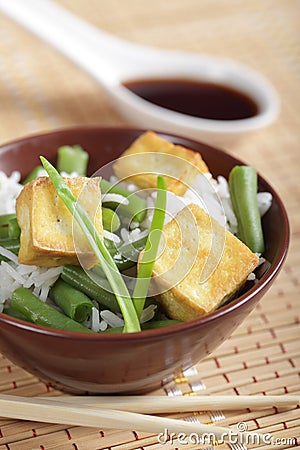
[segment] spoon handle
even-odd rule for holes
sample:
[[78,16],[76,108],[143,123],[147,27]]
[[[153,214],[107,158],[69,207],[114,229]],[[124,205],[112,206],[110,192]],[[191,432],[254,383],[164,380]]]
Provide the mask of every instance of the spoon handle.
[[120,67],[122,75],[131,64],[136,64],[137,59],[143,55],[142,47],[125,41],[101,30],[79,18],[65,9],[50,0],[0,0],[0,10],[20,24],[40,37],[50,44],[105,85],[106,84],[114,85],[120,77]]

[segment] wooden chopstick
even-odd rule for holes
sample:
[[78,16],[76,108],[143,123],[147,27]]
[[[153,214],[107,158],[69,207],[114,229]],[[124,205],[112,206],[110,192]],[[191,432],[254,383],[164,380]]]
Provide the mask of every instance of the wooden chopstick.
[[[79,404],[74,405],[57,401],[53,398],[49,399],[31,398],[27,398],[2,394],[0,397],[0,415],[4,417],[9,418],[43,422],[73,425],[77,426],[102,427],[114,428],[131,430],[133,426],[135,430],[161,434],[166,429],[168,433],[197,433],[200,435],[212,435],[216,439],[229,440],[231,435],[229,427],[223,427],[198,423],[197,424],[181,420],[153,416],[124,411],[108,409],[87,407]],[[254,433],[248,432],[243,432],[234,430],[235,435],[241,442],[245,442],[246,437]]]
[[120,410],[141,413],[160,413],[183,412],[214,410],[235,410],[247,408],[259,408],[297,406],[300,402],[300,396],[292,395],[262,396],[264,395],[222,396],[215,395],[181,396],[176,397],[158,396],[76,396],[63,396],[54,397],[39,397],[75,405],[81,405]]

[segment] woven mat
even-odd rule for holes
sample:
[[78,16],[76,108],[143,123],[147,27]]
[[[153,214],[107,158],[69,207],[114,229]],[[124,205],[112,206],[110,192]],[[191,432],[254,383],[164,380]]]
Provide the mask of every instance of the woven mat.
[[[61,0],[60,3],[90,22],[121,37],[144,44],[206,53],[233,58],[257,69],[270,79],[278,91],[282,102],[282,113],[274,125],[232,145],[228,150],[259,170],[279,192],[287,208],[291,223],[291,245],[286,264],[273,286],[253,313],[227,341],[209,357],[191,369],[168,380],[157,393],[166,395],[223,394],[272,394],[299,393],[299,306],[300,228],[299,147],[300,129],[299,116],[300,94],[299,86],[300,70],[300,4],[298,0],[254,0],[247,2],[240,0],[173,0],[169,3],[158,0],[109,0]],[[32,133],[80,124],[116,125],[126,123],[110,107],[102,89],[96,82],[55,51],[4,17],[0,15],[0,143]],[[134,430],[125,432],[114,429],[76,427],[0,419],[0,450],[64,449],[81,450],[112,449],[116,450],[143,449],[150,450],[191,447],[175,443],[172,447],[158,444],[157,437]],[[250,430],[259,429],[278,437],[277,448],[288,448],[296,446],[300,428],[299,409],[272,409],[267,410],[220,411],[199,412],[185,419],[229,425],[244,421]],[[28,396],[59,394],[3,357],[0,360],[0,392]],[[233,450],[242,449],[231,444]]]

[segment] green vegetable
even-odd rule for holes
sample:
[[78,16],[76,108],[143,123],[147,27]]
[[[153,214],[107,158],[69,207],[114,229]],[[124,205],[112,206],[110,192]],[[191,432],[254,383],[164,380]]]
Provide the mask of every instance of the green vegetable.
[[3,310],[3,313],[15,318],[23,320],[28,322],[29,320],[26,316],[10,306],[5,306]]
[[117,266],[121,272],[137,264],[139,254],[145,247],[147,239],[147,236],[146,236],[138,240],[127,244],[123,244],[122,246],[118,247],[110,247],[109,250]]
[[49,293],[49,297],[54,301],[56,305],[60,307],[64,313],[72,319],[76,321],[81,323],[85,321],[90,317],[92,312],[93,304],[89,297],[80,291],[71,286],[63,280],[59,278],[56,282],[51,289]]
[[0,226],[0,240],[7,239],[9,238],[9,233],[8,226]]
[[[169,320],[150,321],[141,325],[141,329],[142,331],[166,327],[179,324],[183,322],[176,320]],[[103,332],[105,333],[121,333],[123,329],[122,327],[118,327],[114,328],[108,328],[108,329]]]
[[255,168],[248,166],[235,166],[231,171],[229,177],[229,187],[231,200],[234,212],[236,216],[238,224],[238,236],[253,252],[260,253],[264,253],[264,240],[259,210],[257,200],[257,173]]
[[39,165],[40,166],[36,166],[25,179],[22,184],[24,185],[29,182],[35,179],[39,176],[39,174],[43,169],[44,171],[43,166]]
[[113,202],[105,202],[105,206],[109,206],[112,210],[118,208],[118,211],[128,217],[132,220],[138,222],[142,222],[146,216],[147,204],[146,200],[142,198],[135,194],[131,193],[118,185],[113,184],[103,179],[102,179],[100,183],[101,190],[102,194],[108,193],[121,195],[127,199],[129,203],[125,205]]
[[164,223],[166,206],[166,184],[164,179],[162,176],[158,176],[157,183],[157,198],[153,217],[144,252],[141,259],[137,276],[137,278],[133,294],[133,302],[139,318],[141,316],[148,290],[154,265],[158,250],[160,240]]
[[58,149],[57,166],[57,170],[60,172],[65,172],[69,174],[75,172],[80,176],[86,176],[87,171],[88,157],[88,153],[83,150],[81,146],[77,145],[72,146],[62,146]]
[[17,239],[20,237],[20,233],[21,231],[16,218],[13,218],[9,220],[8,227],[8,237],[12,239]]
[[78,223],[85,235],[93,251],[97,257],[102,269],[105,274],[116,297],[122,313],[125,325],[124,331],[129,332],[133,332],[140,331],[140,326],[138,317],[133,303],[125,283],[116,265],[89,217],[84,210],[55,168],[43,157],[40,158],[44,167],[53,183],[58,195],[62,200]]
[[0,226],[8,226],[10,220],[16,218],[16,214],[14,213],[10,214],[8,214],[0,215]]
[[117,247],[116,243],[108,239],[104,238],[103,240],[106,247],[109,251],[112,256],[117,253]]
[[[9,250],[16,255],[18,255],[20,246],[20,242],[19,239],[0,239],[0,245],[8,250]],[[5,257],[0,255],[0,261],[7,261],[7,257],[6,259]]]
[[112,209],[103,207],[102,210],[102,218],[103,228],[108,231],[110,232],[114,232],[118,230],[120,226],[120,220],[116,212],[115,213]]
[[11,307],[16,310],[24,316],[30,321],[36,324],[53,328],[65,330],[92,333],[91,330],[54,309],[54,308],[43,302],[30,291],[30,289],[24,288],[18,288],[13,292],[11,300]]
[[0,215],[0,239],[6,239],[10,237],[9,232],[9,225],[11,221],[16,220],[16,214],[12,213],[14,214],[8,214]]
[[73,266],[69,265],[63,267],[63,271],[61,275],[62,279],[71,286],[87,295],[89,297],[95,300],[105,307],[109,309],[114,312],[120,312],[120,309],[118,303],[114,294],[109,291],[109,286],[105,289],[106,282],[108,284],[107,280],[101,279],[99,277],[99,281],[98,285],[94,280],[96,277],[93,273],[93,280],[80,266]]

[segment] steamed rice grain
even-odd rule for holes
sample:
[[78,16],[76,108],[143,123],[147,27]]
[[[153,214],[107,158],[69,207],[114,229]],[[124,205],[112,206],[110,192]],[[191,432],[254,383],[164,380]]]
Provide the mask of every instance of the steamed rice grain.
[[11,175],[7,176],[3,171],[0,171],[0,215],[15,213],[15,207],[16,199],[23,187],[20,183],[21,178],[21,174],[17,171],[13,171]]
[[109,310],[104,310],[100,312],[100,316],[110,327],[114,328],[123,327],[124,325],[124,321],[116,314]]

